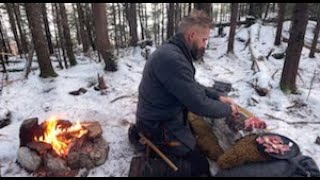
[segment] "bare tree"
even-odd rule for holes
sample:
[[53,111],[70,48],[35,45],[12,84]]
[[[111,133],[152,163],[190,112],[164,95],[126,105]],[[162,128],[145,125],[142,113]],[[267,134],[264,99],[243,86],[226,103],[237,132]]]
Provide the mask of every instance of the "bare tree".
[[99,54],[101,54],[104,60],[105,64],[105,70],[108,71],[116,71],[117,69],[116,64],[115,64],[111,46],[108,35],[107,22],[106,4],[104,3],[93,3],[92,6],[93,6],[93,10],[95,26],[97,39],[97,46]]
[[304,43],[304,38],[307,24],[308,20],[308,4],[306,3],[296,3],[294,9],[293,17],[292,22],[292,29],[290,33],[290,36],[286,53],[286,56],[280,83],[280,86],[283,92],[288,93],[295,93],[297,89],[296,86],[296,79],[301,53]]
[[143,7],[141,3],[138,3],[138,8],[139,18],[141,30],[141,39],[145,39],[145,35],[144,31],[145,33],[143,18],[144,20],[143,13]]
[[61,21],[63,29],[63,32],[65,40],[65,45],[67,53],[68,58],[69,60],[70,66],[73,66],[77,64],[77,62],[74,55],[73,48],[73,44],[71,39],[70,30],[68,24],[68,19],[66,11],[64,4],[65,3],[59,3],[59,7],[61,16]]
[[138,39],[137,30],[137,26],[136,9],[136,3],[125,3],[126,17],[128,21],[129,25],[130,40],[129,45],[132,46],[136,46]]
[[231,15],[230,22],[231,22],[230,26],[229,39],[227,53],[234,53],[234,39],[236,27],[238,14],[238,5],[240,4],[236,3],[231,3]]
[[317,22],[314,32],[314,36],[312,44],[309,55],[310,58],[314,58],[315,56],[315,52],[317,47],[319,35],[320,25],[320,13],[317,13]]
[[41,8],[42,16],[44,24],[46,36],[49,49],[50,54],[53,54],[54,52],[52,43],[51,39],[51,35],[50,31],[49,24],[47,16],[47,12],[46,3],[41,3]]
[[172,35],[173,37],[174,29],[174,3],[169,3],[169,6],[167,14],[168,14],[167,29],[167,39],[169,39]]
[[285,11],[286,4],[284,3],[279,3],[278,19],[278,23],[277,28],[276,36],[275,40],[274,45],[278,45],[277,46],[281,44],[282,30],[283,23],[284,19]]
[[72,3],[72,7],[73,11],[72,13],[74,21],[74,22],[76,29],[76,36],[78,44],[79,45],[83,44],[82,43],[81,40],[80,29],[78,21],[79,17],[77,17],[77,13],[76,4]]
[[5,3],[7,11],[9,18],[10,23],[12,31],[14,35],[15,40],[17,44],[18,50],[18,52],[20,55],[23,54],[22,48],[21,45],[21,41],[20,41],[16,26],[16,20],[14,14],[13,8],[13,4],[11,3]]
[[46,78],[49,77],[54,77],[58,76],[55,72],[52,66],[50,59],[48,47],[44,33],[43,22],[41,18],[41,5],[38,3],[25,3],[25,6],[27,17],[29,24],[32,36],[32,39],[34,44],[37,57],[40,69],[40,77]]
[[22,20],[20,10],[20,4],[18,3],[13,3],[15,17],[16,17],[17,26],[19,31],[20,36],[23,50],[24,53],[28,53],[29,49],[28,51],[28,42],[26,36],[25,30],[23,25],[22,24]]
[[86,54],[88,52],[89,48],[89,39],[87,30],[85,28],[85,20],[84,15],[83,8],[81,4],[82,3],[78,3],[76,4],[77,6],[78,17],[79,23],[80,34],[83,50],[83,52]]

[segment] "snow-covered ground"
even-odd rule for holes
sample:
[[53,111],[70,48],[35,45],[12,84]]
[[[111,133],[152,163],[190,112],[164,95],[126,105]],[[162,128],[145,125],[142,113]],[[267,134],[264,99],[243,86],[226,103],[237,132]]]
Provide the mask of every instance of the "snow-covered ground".
[[[23,72],[9,73],[9,80],[13,82],[3,87],[0,97],[0,108],[1,112],[11,111],[12,115],[12,123],[0,130],[0,164],[1,176],[34,176],[21,168],[15,163],[19,144],[19,128],[24,119],[38,117],[41,123],[53,115],[72,121],[99,121],[103,129],[103,137],[109,142],[110,148],[108,160],[102,165],[91,170],[88,176],[128,176],[131,158],[135,155],[133,149],[129,143],[127,134],[128,122],[135,122],[135,115],[137,100],[137,90],[140,82],[145,61],[138,50],[133,51],[129,49],[120,53],[118,64],[119,70],[115,72],[103,72],[103,63],[98,63],[91,59],[77,56],[78,66],[62,70],[55,68],[59,76],[55,78],[43,79],[38,77],[39,71],[32,72],[28,79],[22,80]],[[226,55],[228,32],[228,28],[225,28],[226,36],[221,38],[213,36],[218,33],[214,30],[210,40],[210,46],[206,53],[203,63],[196,63],[196,79],[201,83],[208,86],[214,85],[214,80],[224,81],[232,83],[234,89],[230,94],[238,103],[266,121],[268,127],[271,131],[288,136],[299,145],[303,154],[313,157],[320,167],[320,145],[315,144],[316,137],[320,135],[320,124],[292,124],[270,118],[267,114],[277,117],[289,122],[296,122],[300,121],[311,122],[319,121],[320,113],[320,77],[316,75],[308,101],[306,100],[309,92],[310,83],[315,70],[319,70],[320,64],[318,54],[315,59],[308,58],[309,49],[304,48],[302,54],[299,67],[299,73],[302,79],[297,78],[297,85],[302,95],[284,95],[278,86],[281,76],[284,59],[278,60],[271,56],[265,63],[271,73],[278,71],[275,75],[275,85],[268,96],[260,97],[248,83],[253,74],[251,67],[251,58],[249,47],[245,48],[245,43],[235,40],[235,55]],[[260,26],[260,35],[255,51],[266,56],[273,46],[276,29],[272,26]],[[103,76],[108,87],[108,94],[102,95],[93,89],[92,84],[96,83],[98,73]],[[240,27],[237,31],[236,36],[247,40],[249,36],[247,29]],[[307,106],[297,109],[287,109],[296,100],[304,102]],[[73,96],[67,93],[82,88],[89,90],[84,94],[77,96]],[[276,51],[284,51],[287,44],[283,42],[282,47],[276,47]],[[128,96],[113,102],[116,97]],[[312,27],[307,29],[312,32]],[[253,97],[257,102],[253,101]]]

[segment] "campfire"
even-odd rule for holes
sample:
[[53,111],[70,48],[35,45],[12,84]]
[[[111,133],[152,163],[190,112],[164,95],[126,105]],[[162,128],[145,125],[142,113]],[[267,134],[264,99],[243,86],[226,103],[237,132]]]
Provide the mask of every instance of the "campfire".
[[39,125],[37,118],[28,119],[23,122],[20,128],[20,147],[17,154],[17,163],[22,167],[36,176],[86,176],[89,170],[104,163],[107,158],[109,150],[108,144],[102,136],[102,130],[100,124],[97,122],[81,122],[72,123],[66,120],[62,120],[56,117],[52,117]]

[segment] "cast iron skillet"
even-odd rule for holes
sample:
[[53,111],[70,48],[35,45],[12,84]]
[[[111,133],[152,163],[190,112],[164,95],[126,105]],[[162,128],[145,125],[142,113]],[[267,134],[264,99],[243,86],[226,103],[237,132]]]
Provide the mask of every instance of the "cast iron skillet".
[[273,133],[263,133],[259,135],[259,137],[268,136],[279,136],[285,144],[289,144],[291,141],[292,145],[289,151],[285,152],[282,156],[282,154],[278,154],[265,152],[265,147],[261,144],[257,143],[258,149],[261,152],[273,158],[280,159],[290,159],[299,155],[300,151],[299,147],[298,146],[295,142],[287,137],[284,136],[279,134]]
[[292,140],[282,135],[274,133],[263,133],[258,135],[258,137],[269,136],[278,136],[283,140],[284,144],[289,144],[291,141],[292,145],[289,151],[285,152],[282,156],[282,154],[278,154],[265,152],[265,147],[261,144],[257,143],[257,147],[260,152],[274,159],[286,160],[300,170],[305,173],[305,176],[309,176],[310,175],[309,173],[305,171],[306,170],[297,163],[299,162],[294,161],[294,157],[296,157],[300,154],[300,150],[298,145]]

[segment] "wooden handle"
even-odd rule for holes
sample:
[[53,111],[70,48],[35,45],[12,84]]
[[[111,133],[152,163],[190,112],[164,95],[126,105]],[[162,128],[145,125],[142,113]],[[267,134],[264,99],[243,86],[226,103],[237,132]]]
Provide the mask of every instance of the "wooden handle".
[[145,143],[146,144],[154,150],[171,168],[173,168],[174,171],[177,171],[178,169],[176,165],[169,159],[149,140],[141,133],[139,131],[139,136],[141,137],[142,143]]
[[246,109],[240,106],[238,106],[239,110],[239,112],[240,112],[247,116],[248,117],[255,117],[255,115]]

